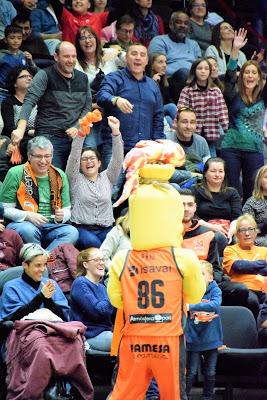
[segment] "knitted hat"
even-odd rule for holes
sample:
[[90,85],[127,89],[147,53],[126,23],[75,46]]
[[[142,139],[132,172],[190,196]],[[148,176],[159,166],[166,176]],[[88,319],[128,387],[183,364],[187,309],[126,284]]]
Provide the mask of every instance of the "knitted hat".
[[43,255],[47,257],[49,256],[49,253],[45,250],[38,244],[34,243],[28,243],[23,246],[20,251],[20,258],[25,262],[30,261],[35,257],[41,255]]

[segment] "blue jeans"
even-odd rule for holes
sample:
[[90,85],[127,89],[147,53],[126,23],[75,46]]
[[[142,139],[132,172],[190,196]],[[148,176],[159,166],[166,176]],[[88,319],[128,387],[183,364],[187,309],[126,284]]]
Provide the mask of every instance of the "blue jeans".
[[112,228],[113,227],[102,228],[94,230],[90,230],[90,228],[85,225],[80,226],[82,227],[77,227],[79,234],[78,247],[82,249],[86,249],[91,247],[98,248],[100,247],[102,243],[105,239],[107,234]]
[[98,335],[92,338],[87,338],[86,341],[90,346],[91,352],[95,354],[101,354],[105,353],[110,352],[110,350],[112,339],[113,333],[110,331],[103,331]]
[[94,124],[92,128],[91,129],[90,134],[88,134],[85,138],[83,145],[83,147],[88,147],[97,148],[102,142],[101,133],[102,121],[99,122]]
[[163,106],[164,110],[165,118],[166,118],[169,125],[172,129],[174,119],[176,118],[177,110],[177,106],[173,103],[168,103]]
[[[221,149],[221,157],[226,161],[228,181],[229,186],[235,187],[243,197],[243,204],[252,194],[253,188],[254,186],[255,176],[259,168],[261,168],[264,164],[264,154],[259,152],[252,152],[234,149]],[[240,183],[240,174],[242,171],[242,190]]]
[[190,400],[191,388],[192,390],[194,380],[197,374],[201,359],[201,356],[203,356],[203,368],[204,378],[203,395],[203,399],[208,400],[212,400],[213,391],[215,382],[216,368],[218,354],[217,349],[208,350],[199,352],[191,351],[187,351],[187,362],[186,385],[186,390],[188,397]]
[[57,136],[50,134],[43,134],[46,138],[50,140],[53,146],[53,158],[52,162],[53,166],[54,166],[63,170],[64,171],[66,167],[67,161],[71,150],[71,146],[72,140],[65,133],[65,136]]
[[49,251],[53,250],[57,246],[64,243],[70,243],[75,245],[78,239],[78,232],[76,228],[71,225],[67,224],[63,224],[47,223],[39,227],[35,226],[35,225],[28,221],[22,222],[13,222],[7,225],[7,228],[15,230],[21,237],[24,243],[37,243],[41,245]]

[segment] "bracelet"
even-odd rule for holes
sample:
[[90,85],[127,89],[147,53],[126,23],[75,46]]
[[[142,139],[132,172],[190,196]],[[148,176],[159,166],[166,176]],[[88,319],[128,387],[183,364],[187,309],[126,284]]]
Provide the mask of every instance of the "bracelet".
[[111,101],[114,107],[115,105],[116,107],[117,102],[120,97],[118,96],[114,97],[113,97]]

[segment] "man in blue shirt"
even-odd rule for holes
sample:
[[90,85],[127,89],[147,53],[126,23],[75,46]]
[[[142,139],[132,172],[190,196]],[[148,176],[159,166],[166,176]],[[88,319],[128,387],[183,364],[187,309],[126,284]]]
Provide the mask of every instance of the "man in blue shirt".
[[106,122],[106,117],[110,115],[117,117],[120,121],[121,132],[124,143],[124,149],[125,155],[139,140],[152,140],[165,138],[163,131],[163,125],[164,115],[162,97],[158,86],[154,80],[144,75],[145,68],[148,62],[147,48],[139,44],[133,44],[127,49],[126,60],[126,68],[106,75],[97,94],[97,104],[104,109],[104,119],[102,131],[103,145],[102,158],[103,168],[106,168],[111,156],[111,135],[110,130]]
[[151,41],[148,50],[150,55],[157,53],[165,54],[167,59],[167,69],[166,71],[167,75],[171,77],[171,82],[170,86],[171,90],[171,96],[177,104],[180,92],[185,85],[192,64],[196,59],[201,57],[201,51],[197,42],[188,38],[190,26],[190,19],[187,13],[181,10],[173,13],[171,16],[169,25],[170,31],[168,34],[155,36]]

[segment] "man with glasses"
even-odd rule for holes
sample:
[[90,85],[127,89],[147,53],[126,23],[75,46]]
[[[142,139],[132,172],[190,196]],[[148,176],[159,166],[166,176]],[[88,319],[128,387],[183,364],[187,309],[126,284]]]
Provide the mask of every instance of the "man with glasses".
[[21,110],[17,127],[12,133],[12,140],[14,144],[18,144],[23,138],[30,113],[33,107],[37,104],[38,110],[36,119],[35,134],[47,137],[54,146],[53,165],[64,170],[67,162],[71,147],[71,139],[77,135],[80,119],[91,110],[91,94],[88,80],[83,73],[74,69],[77,61],[76,49],[74,45],[68,42],[61,42],[57,48],[54,56],[55,60],[55,64],[45,69],[38,71],[33,80],[28,92]]
[[[135,22],[133,18],[128,15],[124,15],[116,21],[115,26],[115,36],[110,40],[103,46],[105,48],[114,47],[122,51],[126,51],[128,49],[129,45],[133,44],[133,40],[134,28]],[[102,37],[108,38],[108,28],[111,29],[108,27],[102,29]]]
[[46,137],[38,136],[29,141],[28,146],[28,163],[13,167],[9,170],[3,183],[0,195],[0,200],[3,204],[4,208],[4,217],[12,221],[7,227],[16,231],[21,237],[24,243],[37,243],[50,250],[63,243],[71,243],[75,244],[78,239],[78,231],[72,226],[66,223],[70,218],[70,203],[69,186],[65,173],[61,170],[51,165],[53,154],[53,147],[50,141]]

